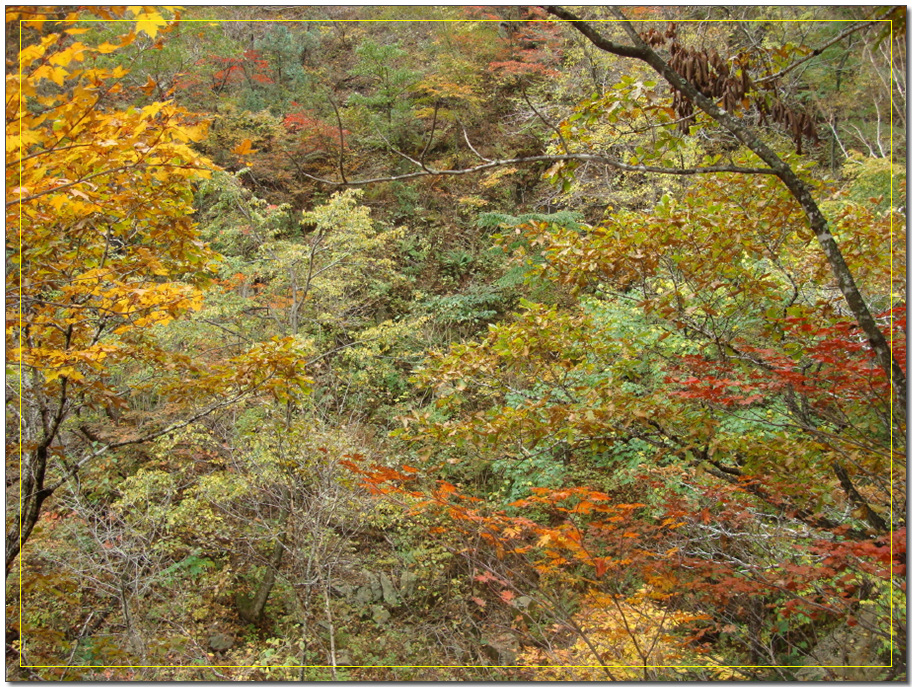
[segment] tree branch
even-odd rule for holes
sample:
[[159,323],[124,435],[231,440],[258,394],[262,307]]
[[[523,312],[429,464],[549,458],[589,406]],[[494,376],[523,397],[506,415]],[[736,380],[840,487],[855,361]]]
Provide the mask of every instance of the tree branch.
[[833,469],[845,493],[856,508],[860,510],[864,518],[872,528],[874,528],[879,534],[888,532],[889,528],[886,522],[870,507],[865,499],[856,489],[844,467],[838,462],[833,462]]
[[340,175],[344,183],[346,180],[344,169],[344,132],[339,111],[337,106],[331,96],[327,96],[330,103],[333,108],[337,122],[340,137],[339,162],[338,161]]
[[478,152],[471,143],[464,125],[460,121],[460,125],[463,131],[465,141],[472,152],[480,159],[485,162],[491,162],[491,160],[485,157]]
[[570,154],[570,149],[565,139],[558,126],[546,119],[533,104],[529,98],[525,87],[521,87],[522,94],[524,99],[527,104],[543,123],[555,132],[559,139],[565,154]]
[[112,169],[106,169],[87,176],[81,179],[47,189],[43,191],[10,201],[6,202],[4,206],[8,208],[15,205],[25,203],[55,192],[63,190],[77,185],[86,183],[92,179],[104,175],[116,173],[134,168],[137,164],[131,164]]
[[827,49],[853,33],[861,29],[872,25],[883,20],[872,20],[862,23],[853,25],[819,47],[814,49],[811,53],[793,63],[776,73],[761,78],[754,81],[755,84],[761,84],[774,81],[784,76],[806,62],[818,56]]
[[192,165],[161,163],[151,164],[147,163],[142,160],[139,160],[133,163],[115,168],[102,170],[77,180],[57,186],[20,198],[5,203],[6,208],[31,201],[49,194],[63,190],[77,185],[86,183],[90,180],[100,176],[109,175],[138,168],[164,168],[191,169],[196,168]]
[[[263,384],[243,391],[228,399],[218,402],[186,419],[159,430],[138,438],[107,444],[88,454],[72,465],[68,473],[54,484],[44,489],[52,493],[73,477],[81,467],[93,459],[113,449],[148,442],[187,426],[220,409],[228,406],[238,401]],[[30,494],[25,497],[33,496]]]
[[229,334],[237,337],[249,343],[252,341],[250,339],[239,332],[228,328],[210,319],[201,319],[200,321],[220,329]]
[[435,102],[431,130],[428,136],[428,138],[420,156],[419,160],[422,166],[424,165],[424,161],[433,139],[436,128],[439,106],[439,100]]
[[616,43],[605,38],[579,17],[564,8],[556,6],[543,6],[545,11],[569,23],[590,41],[595,46],[607,52],[624,57],[629,57],[644,60],[648,52],[639,45],[633,46]]
[[684,168],[643,165],[629,165],[609,156],[585,154],[542,155],[490,161],[483,164],[461,169],[440,170],[429,167],[398,151],[393,151],[423,169],[420,171],[406,174],[355,180],[336,181],[315,176],[302,172],[303,175],[317,182],[335,186],[361,186],[375,183],[406,180],[428,176],[454,176],[478,173],[499,167],[518,164],[541,162],[578,161],[600,163],[627,172],[633,172],[688,176],[693,175],[723,173],[776,175],[775,171],[769,168],[742,167],[733,165],[720,165],[701,167]]
[[830,231],[828,222],[816,201],[809,185],[763,141],[761,137],[738,118],[721,108],[680,74],[670,67],[666,61],[642,39],[633,26],[616,6],[609,8],[633,42],[635,46],[623,46],[603,38],[591,26],[563,8],[546,6],[545,10],[557,17],[565,20],[602,50],[620,56],[638,59],[646,63],[677,91],[730,132],[746,147],[756,154],[782,182],[803,210],[809,225],[826,257],[839,288],[856,321],[865,334],[879,365],[890,380],[897,402],[904,409],[906,405],[906,375],[896,360],[884,335],[871,314],[839,247]]

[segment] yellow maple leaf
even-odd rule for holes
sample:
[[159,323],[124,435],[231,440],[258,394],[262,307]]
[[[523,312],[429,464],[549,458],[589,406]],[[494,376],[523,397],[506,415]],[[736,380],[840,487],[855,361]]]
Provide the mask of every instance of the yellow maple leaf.
[[76,42],[65,49],[50,55],[49,62],[54,65],[64,67],[75,61],[83,61],[87,47],[84,43]]
[[159,33],[159,27],[167,25],[167,21],[157,12],[147,10],[136,15],[136,25],[135,29],[137,33],[143,32],[153,38]]
[[69,73],[65,69],[58,67],[54,67],[48,64],[44,64],[36,69],[32,74],[32,78],[36,81],[43,79],[51,80],[59,86],[62,86]]
[[45,378],[47,382],[51,382],[59,378],[65,377],[74,382],[84,379],[84,375],[74,367],[66,366],[44,372],[45,374]]

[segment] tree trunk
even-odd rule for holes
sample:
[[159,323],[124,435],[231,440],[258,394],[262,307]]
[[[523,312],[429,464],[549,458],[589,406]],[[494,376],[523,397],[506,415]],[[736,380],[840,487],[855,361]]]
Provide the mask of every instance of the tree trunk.
[[895,359],[885,337],[870,312],[859,290],[839,248],[829,230],[827,221],[813,197],[810,187],[770,148],[752,131],[737,118],[719,107],[682,76],[674,70],[643,40],[623,14],[616,8],[611,8],[634,45],[622,45],[606,39],[590,25],[563,8],[548,6],[545,11],[568,22],[598,48],[615,55],[637,59],[647,64],[670,84],[704,112],[728,130],[743,144],[763,160],[783,183],[801,207],[829,264],[838,286],[860,328],[865,334],[878,364],[891,383],[897,400],[904,413],[906,405],[906,383],[905,374]]
[[22,544],[28,539],[41,513],[43,502],[54,492],[44,487],[47,462],[47,446],[42,444],[30,454],[22,468],[22,478],[20,482],[20,498],[17,515],[14,521],[14,527],[6,533],[5,546],[5,577],[7,579],[20,552]]
[[256,625],[260,620],[267,601],[275,582],[275,575],[284,553],[287,536],[286,526],[288,517],[287,513],[282,522],[282,531],[274,545],[266,571],[252,599],[246,595],[239,595],[236,601],[238,610],[242,619]]

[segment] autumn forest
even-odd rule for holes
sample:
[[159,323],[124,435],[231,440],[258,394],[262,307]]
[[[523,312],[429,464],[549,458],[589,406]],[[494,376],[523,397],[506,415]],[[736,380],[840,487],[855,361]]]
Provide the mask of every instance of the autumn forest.
[[6,6],[6,680],[906,681],[906,16],[904,7],[406,6],[265,7]]

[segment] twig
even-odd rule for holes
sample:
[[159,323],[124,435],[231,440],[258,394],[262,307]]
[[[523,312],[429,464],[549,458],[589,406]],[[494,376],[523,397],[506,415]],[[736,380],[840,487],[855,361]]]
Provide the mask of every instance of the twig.
[[213,321],[209,319],[203,319],[199,320],[205,323],[218,328],[222,330],[231,335],[239,337],[245,341],[250,342],[250,339],[239,332],[232,330]]
[[560,141],[565,154],[571,154],[567,143],[559,128],[543,116],[533,104],[529,98],[525,87],[521,87],[522,95],[527,104],[544,124],[553,130],[557,135]]
[[426,154],[431,144],[436,129],[436,125],[439,107],[439,100],[435,102],[435,103],[432,121],[432,127],[426,143],[419,159],[422,166],[423,167]]
[[485,157],[478,152],[471,143],[468,137],[467,132],[464,125],[460,121],[460,125],[463,131],[464,138],[468,146],[476,156],[480,159],[485,162],[493,162],[490,159]]

